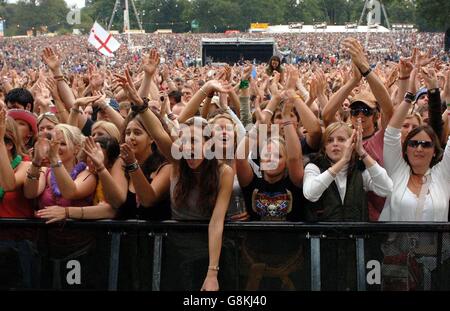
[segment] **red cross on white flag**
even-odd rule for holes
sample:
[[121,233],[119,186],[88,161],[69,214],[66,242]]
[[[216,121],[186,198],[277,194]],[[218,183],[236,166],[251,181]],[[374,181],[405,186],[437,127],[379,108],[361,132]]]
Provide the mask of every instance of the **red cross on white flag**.
[[104,55],[109,57],[113,57],[114,55],[113,53],[120,47],[120,43],[115,39],[114,39],[110,33],[103,28],[96,22],[95,22],[91,30],[90,35],[88,40],[90,44],[92,44],[98,51]]

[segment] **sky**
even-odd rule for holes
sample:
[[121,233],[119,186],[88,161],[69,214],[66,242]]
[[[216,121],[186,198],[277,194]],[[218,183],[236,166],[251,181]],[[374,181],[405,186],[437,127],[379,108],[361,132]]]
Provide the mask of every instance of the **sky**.
[[[81,8],[85,6],[85,0],[65,0],[65,1],[68,5],[69,7],[73,5],[77,5],[78,8]],[[7,2],[13,3],[17,2],[17,0],[10,0]]]
[[68,5],[68,6],[77,5],[78,8],[81,8],[85,6],[85,0],[65,0]]

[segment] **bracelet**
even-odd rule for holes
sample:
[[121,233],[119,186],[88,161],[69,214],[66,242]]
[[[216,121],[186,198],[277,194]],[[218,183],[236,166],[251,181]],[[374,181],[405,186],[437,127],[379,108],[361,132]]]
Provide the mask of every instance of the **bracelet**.
[[146,111],[149,107],[149,99],[145,97],[141,99],[143,99],[143,104],[141,105],[132,104],[131,106],[131,110],[136,113],[142,113]]
[[83,114],[81,113],[83,112],[78,109],[72,107],[70,110],[80,114]]
[[405,76],[407,77],[399,77],[398,80],[407,80],[411,77],[409,76]]
[[219,266],[208,266],[208,270],[219,271]]
[[284,128],[285,126],[292,125],[295,123],[292,121],[287,121],[285,122],[284,122],[280,125]]
[[208,97],[208,95],[204,89],[203,88],[202,86],[199,90],[206,96]]
[[27,179],[34,180],[39,180],[40,176],[40,174],[41,170],[37,176],[36,175],[32,175],[30,171],[28,170],[26,173],[26,175]]
[[63,161],[59,160],[55,163],[51,163],[50,166],[51,168],[55,168],[60,167],[62,166],[62,162]]
[[137,159],[135,162],[129,165],[126,165],[125,168],[126,172],[130,173],[134,172],[139,169],[139,165],[137,161]]
[[274,114],[274,112],[273,112],[269,109],[266,108],[261,111],[263,112],[267,112],[272,115],[271,116],[275,115]]
[[359,161],[360,159],[361,161],[365,159],[368,155],[368,153],[366,152],[361,156],[359,157]]
[[367,77],[372,71],[372,70],[369,66],[369,68],[366,72],[362,73],[361,71],[361,73],[363,77]]
[[81,215],[80,219],[84,219],[84,210],[82,206],[81,208]]
[[239,87],[239,89],[245,89],[249,88],[249,81],[247,80],[241,80]]
[[406,92],[404,96],[404,100],[409,103],[411,103],[415,100],[415,96],[414,94],[410,92]]
[[65,207],[65,219],[69,219],[70,217],[69,211],[68,207]]

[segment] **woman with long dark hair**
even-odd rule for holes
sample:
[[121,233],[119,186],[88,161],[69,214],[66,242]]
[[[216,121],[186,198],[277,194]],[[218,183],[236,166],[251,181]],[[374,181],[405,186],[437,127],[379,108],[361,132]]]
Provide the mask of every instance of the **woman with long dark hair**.
[[[170,173],[170,192],[172,219],[179,220],[205,220],[209,221],[208,233],[209,263],[206,276],[202,286],[202,290],[219,290],[218,278],[219,262],[222,244],[222,238],[224,222],[232,190],[233,178],[233,171],[229,166],[222,164],[215,158],[209,159],[205,158],[206,143],[212,138],[208,134],[209,125],[205,119],[194,117],[186,121],[181,133],[181,138],[174,143],[153,111],[148,108],[148,100],[140,98],[127,69],[125,77],[118,76],[119,83],[127,91],[129,99],[134,103],[133,108],[139,115],[145,128],[147,128],[161,151],[172,165]],[[221,91],[220,83],[211,82],[198,91],[193,97],[201,100],[217,88]]]

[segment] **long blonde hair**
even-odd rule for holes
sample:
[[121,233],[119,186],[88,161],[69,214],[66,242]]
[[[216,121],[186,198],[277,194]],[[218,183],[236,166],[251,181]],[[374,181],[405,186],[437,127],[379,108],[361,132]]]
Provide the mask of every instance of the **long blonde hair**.
[[55,130],[58,130],[62,132],[64,140],[70,147],[74,149],[78,148],[78,153],[80,152],[83,146],[85,138],[82,134],[80,129],[74,126],[68,125],[69,124],[60,123],[55,126]]

